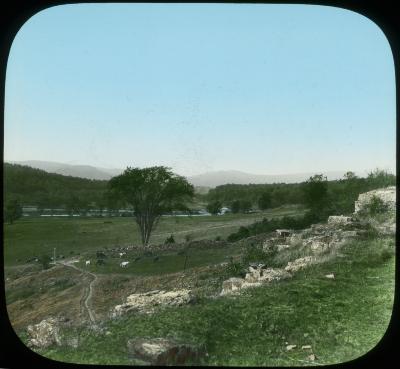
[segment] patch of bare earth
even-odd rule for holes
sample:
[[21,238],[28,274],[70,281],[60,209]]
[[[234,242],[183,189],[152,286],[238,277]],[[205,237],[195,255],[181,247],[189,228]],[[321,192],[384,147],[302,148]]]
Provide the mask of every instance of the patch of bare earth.
[[[10,297],[7,302],[8,317],[15,330],[24,329],[27,325],[37,323],[49,316],[54,316],[61,315],[71,320],[72,323],[79,324],[84,319],[80,306],[80,302],[84,289],[84,282],[79,274],[74,271],[61,266],[57,266],[50,269],[42,271],[18,278],[6,283],[6,290]],[[23,294],[20,298],[19,293],[27,290],[29,288],[29,296],[24,298]]]
[[[206,289],[210,293],[217,292],[219,285],[216,281],[210,285],[208,277],[213,273],[221,270],[219,264],[189,269],[188,271],[161,275],[162,276],[131,276],[116,274],[98,275],[95,292],[92,297],[92,307],[96,313],[96,317],[100,319],[106,319],[109,315],[110,310],[115,307],[115,305],[123,303],[128,295],[136,293],[143,293],[154,290],[165,290],[167,291],[179,289],[191,289],[195,294],[205,294],[202,290]],[[214,284],[215,291],[211,291]]]

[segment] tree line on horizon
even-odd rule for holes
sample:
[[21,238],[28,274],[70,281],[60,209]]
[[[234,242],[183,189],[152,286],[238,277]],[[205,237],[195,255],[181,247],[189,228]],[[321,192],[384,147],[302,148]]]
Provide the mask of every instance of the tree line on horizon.
[[241,212],[246,212],[252,209],[256,209],[265,210],[291,204],[299,204],[304,205],[309,208],[312,207],[314,196],[324,198],[323,204],[318,202],[319,209],[326,209],[333,213],[349,213],[353,211],[354,203],[360,193],[366,192],[371,190],[396,184],[396,176],[386,171],[377,168],[369,173],[366,178],[356,176],[354,172],[348,171],[342,179],[328,181],[326,177],[321,174],[316,174],[304,182],[287,184],[283,183],[271,184],[229,184],[218,186],[214,189],[210,189],[207,195],[201,195],[210,204],[209,209],[215,209],[219,207],[226,206],[230,207],[232,212],[236,213]]
[[[212,213],[217,213],[222,206],[227,206],[235,213],[248,211],[252,209],[259,209],[263,210],[289,204],[300,204],[310,207],[310,197],[307,193],[307,189],[315,188],[315,193],[323,189],[324,207],[333,213],[347,213],[351,212],[358,194],[377,188],[395,184],[396,180],[395,176],[383,170],[376,169],[368,174],[366,178],[357,177],[353,172],[349,172],[340,180],[328,181],[324,176],[316,174],[307,181],[301,183],[289,184],[282,183],[274,184],[249,184],[245,185],[233,184],[222,185],[210,190],[207,194],[192,194],[197,200],[208,204],[207,208]],[[109,189],[109,184],[113,181],[99,180],[93,180],[50,173],[41,170],[15,164],[4,163],[4,180],[3,193],[5,201],[3,211],[4,215],[12,213],[10,209],[20,206],[37,206],[39,211],[46,208],[61,208],[70,213],[85,213],[92,209],[101,210],[115,210],[127,205],[123,200]]]

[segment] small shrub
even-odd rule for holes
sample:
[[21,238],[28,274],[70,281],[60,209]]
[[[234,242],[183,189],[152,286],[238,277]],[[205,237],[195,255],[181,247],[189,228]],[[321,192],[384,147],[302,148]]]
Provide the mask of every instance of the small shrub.
[[394,255],[394,250],[387,249],[383,249],[380,253],[379,257],[381,262],[385,262],[391,259]]
[[249,263],[260,262],[264,263],[268,263],[271,258],[272,258],[274,254],[273,250],[271,253],[265,253],[260,246],[253,246],[246,247],[243,254],[242,259],[243,264],[247,267]]
[[50,268],[50,264],[51,258],[49,255],[45,254],[44,254],[39,257],[39,261],[42,266],[44,270]]
[[241,226],[237,232],[231,234],[227,237],[227,241],[230,242],[234,242],[244,238],[246,238],[250,236],[250,232],[248,228],[243,226]]
[[56,280],[52,287],[53,288],[56,290],[62,290],[66,289],[75,285],[74,281],[71,280],[67,278],[61,278]]
[[230,262],[225,270],[227,275],[230,277],[242,277],[242,279],[245,275],[245,270],[246,266],[242,263],[238,262]]
[[184,237],[186,243],[187,243],[193,240],[194,237],[193,234],[186,234]]
[[297,217],[293,217],[285,216],[279,219],[271,219],[269,220],[265,218],[262,221],[256,222],[246,227],[240,227],[238,231],[231,234],[227,237],[227,242],[235,242],[242,239],[258,234],[271,232],[277,229],[281,228],[298,229],[302,229],[306,228],[311,225],[319,222],[326,221],[328,216],[326,212],[322,213],[318,213],[314,211],[309,211],[303,216]]
[[173,235],[172,234],[165,240],[164,244],[174,244],[175,242]]

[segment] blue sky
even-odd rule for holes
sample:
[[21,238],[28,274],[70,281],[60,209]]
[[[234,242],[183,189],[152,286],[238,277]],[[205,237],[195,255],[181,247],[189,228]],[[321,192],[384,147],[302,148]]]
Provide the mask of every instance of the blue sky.
[[339,170],[367,171],[378,167],[395,171],[395,87],[393,59],[389,44],[380,28],[362,15],[338,8],[306,5],[181,4],[76,4],[53,7],[36,14],[23,25],[13,42],[7,66],[5,111],[5,160],[44,160],[118,168],[133,166],[167,165],[180,174],[191,175],[214,170],[238,170],[261,174],[277,174]]

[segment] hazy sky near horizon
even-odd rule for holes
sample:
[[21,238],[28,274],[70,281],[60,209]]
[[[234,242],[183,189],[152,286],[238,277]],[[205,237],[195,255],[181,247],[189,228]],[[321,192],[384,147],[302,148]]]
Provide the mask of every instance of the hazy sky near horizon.
[[388,41],[377,25],[362,15],[338,8],[306,5],[230,4],[73,4],[49,8],[35,15],[25,23],[18,33],[11,48],[6,75],[4,160],[44,160],[113,168],[136,166],[166,165],[182,175],[192,175],[215,170],[238,170],[259,174],[278,174],[340,170],[366,171],[377,167],[395,172],[395,82],[393,58]]

